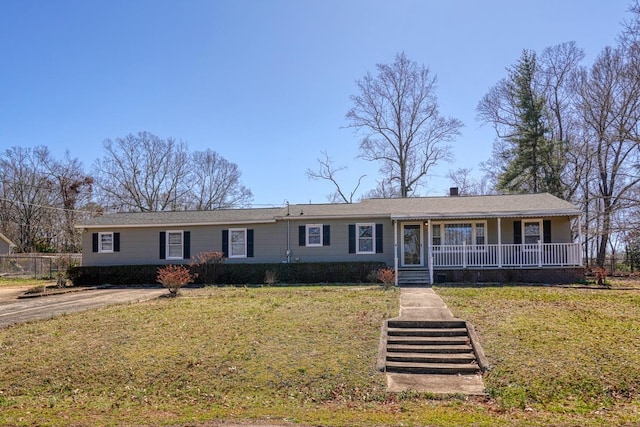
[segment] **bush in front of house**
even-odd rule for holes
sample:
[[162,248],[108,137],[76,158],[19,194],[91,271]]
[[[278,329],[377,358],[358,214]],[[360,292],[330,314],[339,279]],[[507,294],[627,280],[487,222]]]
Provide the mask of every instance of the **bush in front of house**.
[[176,297],[178,294],[181,288],[194,281],[194,274],[191,273],[188,267],[181,265],[166,265],[166,266],[158,268],[157,273],[156,281],[168,289],[172,297]]
[[[335,263],[289,263],[259,264],[221,263],[216,265],[216,283],[220,285],[259,285],[264,284],[266,272],[277,275],[279,284],[351,283],[370,283],[370,273],[386,267],[386,262],[337,262]],[[72,267],[69,271],[69,278],[75,286],[95,286],[109,284],[115,286],[129,286],[156,285],[157,269],[163,265],[130,265],[128,266],[90,266]],[[199,275],[194,281],[197,286],[205,283],[203,277]]]

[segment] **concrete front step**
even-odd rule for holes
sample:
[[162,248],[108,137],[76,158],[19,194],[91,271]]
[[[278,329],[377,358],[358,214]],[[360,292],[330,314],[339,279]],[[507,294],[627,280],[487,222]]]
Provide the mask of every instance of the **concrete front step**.
[[405,353],[393,352],[387,354],[387,362],[410,362],[418,364],[427,363],[452,364],[475,364],[475,356],[471,353],[429,353],[407,352]]
[[386,366],[386,371],[396,373],[430,374],[453,375],[472,375],[477,374],[481,371],[477,364],[436,363],[399,362],[397,361],[387,361]]
[[391,319],[387,321],[385,335],[386,341],[385,345],[384,368],[387,372],[411,374],[468,375],[477,375],[480,371],[466,322],[453,318],[448,320],[419,320]]
[[421,328],[417,327],[411,328],[390,328],[388,330],[388,336],[409,336],[432,337],[446,337],[467,336],[467,328]]
[[432,337],[412,336],[387,336],[387,344],[398,344],[422,346],[441,345],[445,346],[468,345],[470,341],[467,336],[441,337]]
[[392,319],[387,322],[388,328],[435,328],[433,329],[442,328],[466,328],[466,321],[454,319],[450,320],[406,320]]
[[438,353],[440,354],[473,353],[473,349],[471,345],[418,345],[396,344],[387,344],[387,353],[404,353],[408,352],[421,353]]

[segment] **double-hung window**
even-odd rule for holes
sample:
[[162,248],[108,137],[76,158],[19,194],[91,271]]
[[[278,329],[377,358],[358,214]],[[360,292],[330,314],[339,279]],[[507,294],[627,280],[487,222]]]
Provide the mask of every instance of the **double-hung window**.
[[369,224],[356,224],[357,242],[357,249],[356,253],[361,254],[371,254],[375,253],[375,224],[371,223]]
[[522,222],[524,241],[525,244],[536,244],[542,240],[542,228],[540,220],[526,220]]
[[98,252],[103,253],[110,253],[114,252],[114,236],[112,232],[104,232],[102,233],[98,233],[98,241],[99,243]]
[[247,257],[247,229],[229,229],[229,258],[242,258]]
[[480,247],[477,249],[482,249],[486,243],[486,222],[452,222],[450,223],[434,223],[432,226],[432,245],[436,248],[440,248],[443,246],[471,246]]
[[306,224],[306,246],[323,246],[323,224]]
[[183,246],[184,242],[183,235],[183,231],[167,231],[167,248],[166,246],[167,259],[183,259],[183,253],[184,255]]

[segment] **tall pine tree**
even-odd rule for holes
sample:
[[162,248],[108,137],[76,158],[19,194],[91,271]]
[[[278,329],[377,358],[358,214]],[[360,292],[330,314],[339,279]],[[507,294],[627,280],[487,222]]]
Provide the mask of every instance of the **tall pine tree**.
[[545,99],[541,92],[536,90],[536,78],[537,68],[535,52],[525,50],[516,66],[509,70],[509,78],[506,82],[506,89],[513,105],[515,116],[515,122],[511,133],[506,139],[510,147],[502,154],[505,166],[498,179],[498,190],[512,193],[529,192],[549,192],[562,196],[561,172],[556,165],[558,160],[554,159],[560,147],[559,143],[549,138],[550,131],[546,122],[545,111]]

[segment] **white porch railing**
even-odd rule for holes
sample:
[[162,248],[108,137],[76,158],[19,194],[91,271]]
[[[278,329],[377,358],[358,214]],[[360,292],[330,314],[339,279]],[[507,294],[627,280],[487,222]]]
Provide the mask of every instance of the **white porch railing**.
[[433,267],[460,268],[489,267],[532,267],[555,266],[582,266],[581,248],[579,243],[537,243],[535,244],[512,244],[462,245],[449,245],[431,246],[430,252],[433,256]]

